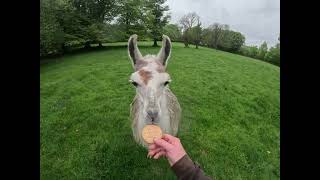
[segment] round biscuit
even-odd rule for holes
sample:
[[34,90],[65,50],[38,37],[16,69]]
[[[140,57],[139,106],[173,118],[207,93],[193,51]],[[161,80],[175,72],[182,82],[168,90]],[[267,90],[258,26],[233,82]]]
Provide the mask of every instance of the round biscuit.
[[160,127],[155,125],[147,125],[143,128],[142,132],[142,136],[145,142],[149,144],[152,144],[155,137],[156,138],[161,138],[162,136],[162,131]]

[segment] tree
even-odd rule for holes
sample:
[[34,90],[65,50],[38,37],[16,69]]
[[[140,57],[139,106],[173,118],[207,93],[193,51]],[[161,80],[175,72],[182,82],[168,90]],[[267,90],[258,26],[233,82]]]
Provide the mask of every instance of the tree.
[[191,28],[191,34],[193,43],[196,45],[196,49],[198,49],[199,43],[200,45],[201,37],[202,29],[201,25],[200,18],[199,16],[196,16],[196,26]]
[[[206,46],[218,49],[220,46],[220,48],[228,45],[225,44],[229,43],[228,47],[229,45],[231,48],[231,39],[227,39],[230,38],[228,34],[232,34],[227,30],[229,30],[229,26],[227,25],[216,23],[215,23],[204,29],[202,34],[202,38],[203,42]],[[224,41],[226,42],[221,42]],[[228,40],[228,43],[227,41]]]
[[104,33],[104,38],[105,38],[107,42],[123,42],[129,40],[124,37],[126,37],[126,33],[121,25],[116,23],[112,23],[114,24],[107,24],[106,27],[106,33]]
[[42,56],[54,54],[58,54],[62,53],[62,46],[64,41],[62,28],[61,27],[58,22],[56,16],[56,10],[57,4],[55,1],[45,0],[41,0],[40,3],[40,56]]
[[182,36],[181,32],[181,28],[178,25],[174,24],[169,24],[165,26],[164,29],[164,34],[165,34],[170,37],[171,41],[181,41]]
[[119,0],[117,9],[118,15],[117,20],[117,24],[121,27],[121,31],[125,32],[124,33],[124,39],[128,39],[132,34],[137,34],[141,40],[142,39],[145,38],[147,34],[147,29],[145,25],[146,23],[146,14],[142,12],[145,12],[145,6],[143,1],[141,0]]
[[40,55],[43,56],[50,54],[59,54],[64,52],[71,46],[85,45],[85,47],[89,47],[91,43],[98,43],[102,47],[102,42],[105,38],[106,24],[112,21],[117,12],[118,1],[114,0],[40,0]]
[[213,36],[212,35],[213,46],[214,48],[218,48],[218,43],[219,45],[221,38],[222,40],[223,29],[224,27],[228,27],[227,26],[217,23],[215,23],[212,25],[208,27],[212,30]]
[[88,27],[91,25],[90,20],[86,17],[79,14],[70,2],[71,1],[67,1],[63,4],[60,4],[57,12],[56,13],[57,20],[59,25],[63,28],[64,39],[63,48],[65,52],[70,47],[77,46],[85,44],[88,40],[89,39],[88,34]]
[[[278,66],[280,66],[280,42],[278,43],[273,47],[270,48],[270,49],[265,56],[265,59],[266,61]],[[278,40],[280,41],[280,36],[279,34]]]
[[80,15],[85,16],[91,20],[95,22],[92,23],[100,23],[107,22],[113,20],[114,17],[116,13],[116,0],[71,0],[72,4],[76,11],[80,13]]
[[239,51],[241,46],[243,45],[245,41],[245,37],[240,32],[236,32],[231,30],[223,30],[222,33],[221,37],[217,46],[218,48],[219,49],[220,49],[231,52],[237,52]]
[[71,0],[71,2],[75,10],[83,19],[87,19],[89,22],[86,27],[86,32],[88,33],[84,36],[86,37],[85,47],[89,47],[91,43],[99,43],[99,46],[102,46],[102,41],[103,37],[102,35],[105,28],[105,24],[103,23],[113,20],[114,16],[116,13],[116,4],[115,0]]
[[230,30],[229,25],[223,24],[215,23],[204,29],[202,31],[202,37],[201,42],[202,40],[203,45],[214,48],[219,49],[226,51],[233,52],[239,52],[242,45],[244,44],[245,40],[245,36],[239,32],[234,31]]
[[244,45],[240,47],[239,54],[250,57],[249,54],[249,47],[248,47]]
[[212,40],[212,31],[208,28],[204,28],[202,31],[202,39],[203,45],[207,46],[208,47],[213,47]]
[[256,58],[257,58],[258,51],[258,47],[256,46],[249,46],[249,55],[248,53],[249,57]]
[[264,41],[259,48],[257,56],[258,59],[264,60],[265,58],[265,56],[268,51],[267,43]]
[[280,64],[280,44],[278,44],[274,47],[271,47],[267,54],[266,55],[265,59],[266,61],[279,66]]
[[241,46],[244,44],[245,40],[245,36],[240,33],[241,32],[237,32],[231,31],[232,32],[231,37],[231,46],[230,51],[233,52],[237,52],[239,51]]
[[104,24],[100,23],[95,23],[91,24],[88,28],[88,36],[90,40],[89,42],[92,43],[98,43],[100,48],[101,46],[102,48],[102,42],[104,38],[105,26]]
[[163,28],[168,22],[170,17],[169,15],[165,15],[164,13],[169,10],[169,6],[165,5],[166,6],[162,5],[167,1],[165,0],[148,0],[146,4],[147,12],[147,26],[152,38],[154,42],[153,46],[158,46],[157,43],[158,40],[162,40],[161,39],[163,32]]
[[179,21],[180,24],[182,25],[183,33],[182,37],[185,45],[185,47],[189,47],[188,46],[192,39],[191,37],[192,35],[191,30],[196,24],[199,17],[195,12],[191,12],[193,13],[188,13],[188,14],[183,16]]

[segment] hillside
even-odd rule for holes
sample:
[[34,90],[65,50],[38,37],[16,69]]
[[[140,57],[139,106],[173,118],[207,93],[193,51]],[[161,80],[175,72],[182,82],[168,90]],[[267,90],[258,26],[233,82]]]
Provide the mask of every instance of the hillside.
[[[279,67],[257,60],[242,56],[206,48],[185,48],[179,43],[174,43],[168,66],[168,71],[172,79],[170,87],[177,97],[182,107],[182,119],[179,136],[186,150],[192,159],[198,162],[207,174],[218,179],[280,179],[280,71]],[[165,159],[156,160],[146,159],[147,151],[135,143],[132,137],[131,124],[129,117],[129,106],[135,94],[135,89],[128,81],[130,75],[133,71],[127,55],[127,49],[123,47],[116,47],[106,50],[75,54],[62,57],[41,65],[40,73],[41,165],[41,179],[176,179]],[[149,47],[151,42],[139,47],[142,53],[157,53],[160,49]]]

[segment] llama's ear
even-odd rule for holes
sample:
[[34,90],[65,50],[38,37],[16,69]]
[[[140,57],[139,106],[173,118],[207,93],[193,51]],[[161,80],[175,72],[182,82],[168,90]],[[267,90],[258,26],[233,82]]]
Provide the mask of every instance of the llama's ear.
[[171,45],[172,47],[171,41],[169,37],[165,35],[163,35],[162,38],[163,38],[162,41],[162,47],[160,51],[157,56],[159,60],[161,63],[162,64],[166,67],[169,57],[170,59],[171,49]]
[[139,37],[135,34],[133,35],[131,35],[128,41],[128,54],[130,58],[132,61],[132,66],[134,67],[138,60],[142,59],[142,56],[138,48],[137,43],[137,37]]

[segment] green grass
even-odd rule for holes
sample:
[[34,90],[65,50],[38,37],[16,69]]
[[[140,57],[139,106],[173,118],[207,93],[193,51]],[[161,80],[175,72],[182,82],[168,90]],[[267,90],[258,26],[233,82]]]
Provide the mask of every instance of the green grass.
[[[135,94],[134,88],[128,81],[130,75],[133,71],[125,48],[118,48],[110,50],[99,51],[70,55],[55,59],[40,66],[40,103],[41,111],[40,115],[41,143],[40,151],[41,155],[41,179],[159,179],[176,179],[165,159],[156,160],[146,159],[147,151],[134,142],[131,131],[131,123],[129,117],[129,106]],[[170,86],[172,90],[176,95],[182,107],[182,119],[179,136],[187,152],[194,161],[198,162],[207,174],[217,179],[280,179],[280,94],[279,67],[253,59],[229,53],[206,48],[183,48],[182,44],[174,43],[171,57],[169,61],[168,70],[173,80]],[[159,49],[146,46],[140,46],[140,50],[144,53],[157,53]],[[144,42],[145,45],[153,44]]]

